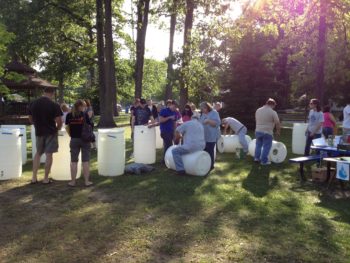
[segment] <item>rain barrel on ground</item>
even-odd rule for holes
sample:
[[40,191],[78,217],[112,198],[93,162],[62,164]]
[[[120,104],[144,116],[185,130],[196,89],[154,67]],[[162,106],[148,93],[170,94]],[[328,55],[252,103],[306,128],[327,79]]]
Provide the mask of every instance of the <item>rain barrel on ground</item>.
[[[58,133],[58,139],[59,147],[58,152],[53,154],[53,163],[51,169],[51,177],[55,180],[62,181],[66,181],[71,180],[70,163],[71,165],[70,148],[70,137],[66,131],[67,130],[60,130]],[[80,152],[79,157],[77,176],[78,179],[81,175],[81,154]]]
[[305,155],[304,154],[306,142],[306,138],[305,134],[307,129],[308,124],[306,123],[295,123],[293,124],[292,141],[292,152],[295,154]]
[[[33,160],[36,153],[36,142],[35,129],[34,125],[31,125],[31,134],[32,150],[32,158]],[[40,159],[40,163],[45,163],[46,159],[46,158],[45,154],[42,154]]]
[[155,127],[156,131],[156,149],[162,149],[163,147],[163,139],[161,137],[160,126],[157,126]]
[[135,163],[152,164],[156,163],[156,132],[154,126],[153,128],[149,128],[143,125],[139,125],[134,127],[134,159]]
[[1,128],[0,131],[0,180],[6,180],[18,178],[22,175],[22,149],[21,142],[20,129],[7,129]]
[[[237,135],[222,135],[219,139],[217,143],[217,148],[220,153],[232,153],[236,152],[236,149],[242,149],[242,147],[239,141],[239,136]],[[248,146],[251,141],[252,140],[250,136],[246,135],[246,139],[248,144]]]
[[[192,175],[199,176],[203,176],[207,175],[210,170],[211,163],[211,159],[209,154],[207,152],[203,151],[199,151],[184,155],[183,154],[182,158],[184,165],[185,170],[187,174]],[[167,151],[165,155],[165,163],[168,169],[176,170],[175,162],[174,161],[173,157],[172,150],[179,146],[173,145]]]
[[[287,149],[285,145],[281,142],[273,141],[272,144],[272,146],[268,157],[269,161],[273,162],[274,163],[283,163],[287,156]],[[251,141],[249,145],[249,153],[253,158],[255,154],[256,144],[256,139],[255,139]]]
[[19,129],[20,131],[21,138],[21,142],[22,148],[21,147],[22,155],[22,163],[23,165],[26,164],[27,160],[27,139],[26,126],[24,125],[1,125],[1,128],[8,129]]
[[98,129],[98,152],[98,171],[99,175],[106,176],[118,176],[124,174],[125,164],[125,146],[124,129],[114,128],[116,129]]

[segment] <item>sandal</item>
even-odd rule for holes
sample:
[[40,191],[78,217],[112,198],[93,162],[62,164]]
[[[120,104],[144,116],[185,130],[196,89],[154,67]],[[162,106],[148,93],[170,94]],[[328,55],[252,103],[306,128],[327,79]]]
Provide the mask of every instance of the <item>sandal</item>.
[[43,181],[42,180],[42,184],[47,185],[52,183],[53,181],[50,179],[49,178],[47,182]]

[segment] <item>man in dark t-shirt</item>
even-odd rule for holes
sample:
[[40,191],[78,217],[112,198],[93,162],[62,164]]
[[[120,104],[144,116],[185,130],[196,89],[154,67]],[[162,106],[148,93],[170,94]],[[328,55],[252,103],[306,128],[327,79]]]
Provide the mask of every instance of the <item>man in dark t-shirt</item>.
[[154,121],[154,119],[150,110],[147,106],[146,101],[145,99],[141,99],[140,102],[140,106],[134,109],[133,113],[132,124],[133,124],[132,127],[139,125],[147,125],[150,119],[153,123]]
[[58,104],[52,101],[55,92],[53,88],[46,88],[44,91],[44,95],[38,99],[32,102],[29,108],[29,119],[32,124],[34,124],[35,129],[36,141],[36,147],[37,151],[34,157],[33,164],[33,174],[31,183],[37,183],[37,174],[39,167],[41,154],[46,153],[45,174],[44,181],[43,179],[42,184],[47,184],[51,182],[48,177],[51,169],[52,163],[52,157],[53,153],[58,151],[58,132],[62,127],[62,121],[61,117],[63,114]]

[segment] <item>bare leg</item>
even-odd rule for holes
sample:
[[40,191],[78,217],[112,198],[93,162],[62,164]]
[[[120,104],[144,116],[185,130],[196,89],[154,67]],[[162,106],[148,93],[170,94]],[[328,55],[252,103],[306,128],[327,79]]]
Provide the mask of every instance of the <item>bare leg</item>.
[[85,182],[85,186],[89,186],[92,185],[92,182],[90,181],[89,180],[90,175],[89,162],[84,162],[82,163],[83,169],[83,173]]
[[68,184],[71,186],[75,186],[76,184],[77,168],[77,162],[71,162],[70,169],[71,167],[71,182]]
[[49,181],[49,175],[51,171],[51,168],[53,160],[53,154],[51,153],[46,153],[45,171],[45,175],[44,178],[43,183],[48,183]]
[[38,170],[40,166],[40,159],[41,155],[37,152],[36,153],[33,160],[33,166],[32,170],[33,168],[32,182],[36,182],[37,180],[37,176]]

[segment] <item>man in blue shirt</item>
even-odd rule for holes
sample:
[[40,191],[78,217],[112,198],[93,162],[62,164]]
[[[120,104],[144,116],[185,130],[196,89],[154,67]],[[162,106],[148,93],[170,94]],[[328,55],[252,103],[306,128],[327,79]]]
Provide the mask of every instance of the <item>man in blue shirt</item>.
[[174,133],[175,127],[175,118],[176,102],[172,100],[168,100],[166,103],[166,108],[162,110],[161,111],[159,115],[160,116],[159,120],[160,124],[161,138],[163,139],[164,157],[168,148],[172,146],[173,144]]

